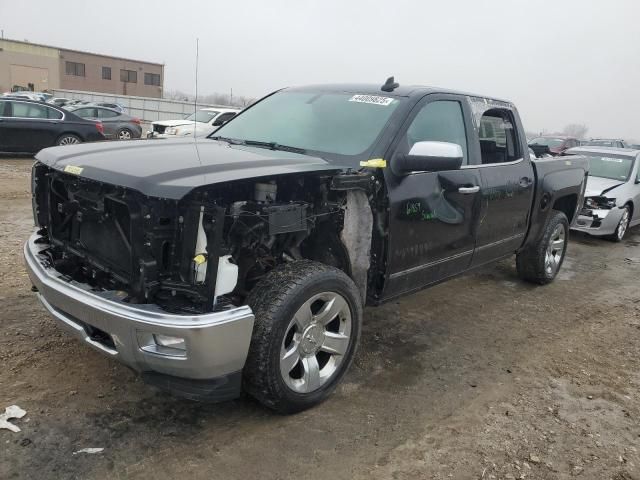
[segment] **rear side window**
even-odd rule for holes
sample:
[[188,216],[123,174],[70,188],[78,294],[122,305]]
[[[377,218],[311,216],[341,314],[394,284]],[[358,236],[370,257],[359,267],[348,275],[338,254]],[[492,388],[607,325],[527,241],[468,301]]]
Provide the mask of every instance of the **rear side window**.
[[463,164],[467,164],[467,145],[466,132],[462,108],[460,103],[456,101],[446,100],[440,100],[428,103],[422,107],[413,120],[406,133],[406,141],[405,147],[408,152],[416,142],[425,141],[436,141],[454,143],[461,146],[464,154]]
[[232,112],[228,112],[220,115],[216,119],[214,123],[214,125],[221,125],[228,121],[236,115],[236,113]]
[[522,158],[521,146],[518,140],[512,114],[509,110],[503,109],[496,108],[485,111],[481,118],[479,128],[479,137],[482,160],[482,164],[492,164],[510,162]]
[[12,117],[19,118],[44,119],[61,119],[63,115],[58,110],[42,105],[18,102],[12,102]]
[[74,109],[73,113],[80,117],[85,118],[94,118],[97,116],[95,108],[83,108],[75,110]]
[[116,112],[110,110],[104,109],[97,109],[98,117],[99,118],[110,118],[117,117],[119,114]]

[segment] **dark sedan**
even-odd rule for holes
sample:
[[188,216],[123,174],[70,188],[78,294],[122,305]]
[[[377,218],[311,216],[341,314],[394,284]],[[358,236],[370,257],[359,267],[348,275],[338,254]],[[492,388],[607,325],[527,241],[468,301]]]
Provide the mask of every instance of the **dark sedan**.
[[545,154],[550,154],[554,156],[562,154],[566,150],[578,146],[580,142],[576,138],[564,136],[540,136],[530,141],[528,145],[535,153],[537,156],[541,156]]
[[102,123],[83,119],[73,114],[55,106],[41,102],[19,99],[8,99],[0,98],[0,152],[25,153],[35,153],[44,148],[57,145],[68,145],[105,139]]
[[102,122],[104,129],[104,134],[106,138],[111,139],[128,140],[141,137],[142,131],[140,120],[113,109],[94,105],[72,105],[64,108],[72,112],[76,115],[83,118]]

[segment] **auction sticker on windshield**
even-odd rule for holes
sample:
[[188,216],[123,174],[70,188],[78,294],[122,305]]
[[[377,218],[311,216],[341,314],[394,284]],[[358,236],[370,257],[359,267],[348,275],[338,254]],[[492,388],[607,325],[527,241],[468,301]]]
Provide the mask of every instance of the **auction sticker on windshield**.
[[364,95],[358,94],[353,96],[348,100],[351,102],[355,102],[373,104],[384,106],[388,106],[393,100],[393,98],[380,96],[370,95]]

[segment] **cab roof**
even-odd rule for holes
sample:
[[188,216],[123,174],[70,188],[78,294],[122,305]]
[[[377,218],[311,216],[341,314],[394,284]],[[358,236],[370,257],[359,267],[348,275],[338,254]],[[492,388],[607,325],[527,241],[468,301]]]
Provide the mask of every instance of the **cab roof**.
[[493,100],[499,102],[507,103],[511,104],[511,102],[504,99],[488,96],[430,86],[412,85],[401,85],[394,89],[390,92],[381,90],[382,84],[352,83],[347,83],[343,84],[319,84],[300,86],[287,87],[286,90],[301,91],[347,92],[348,93],[372,95],[392,97],[421,97],[427,94],[443,93],[450,94],[454,94]]

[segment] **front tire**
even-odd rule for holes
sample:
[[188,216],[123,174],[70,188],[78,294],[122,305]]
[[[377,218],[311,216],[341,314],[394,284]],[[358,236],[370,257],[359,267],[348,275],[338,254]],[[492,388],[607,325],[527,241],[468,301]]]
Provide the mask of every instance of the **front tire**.
[[629,224],[631,217],[631,210],[628,204],[623,207],[623,213],[614,233],[606,238],[614,242],[621,242],[623,239],[625,234],[628,229]]
[[516,265],[519,277],[527,281],[543,285],[552,282],[555,278],[561,267],[565,257],[568,242],[569,224],[566,216],[563,212],[553,211],[546,223],[540,242],[536,245],[528,248],[517,254]]
[[331,394],[348,369],[354,357],[361,331],[362,309],[359,292],[352,280],[340,270],[317,262],[304,260],[283,265],[271,271],[253,288],[247,300],[255,315],[255,322],[248,356],[243,373],[243,385],[246,392],[268,407],[282,413],[295,413],[317,405]]

